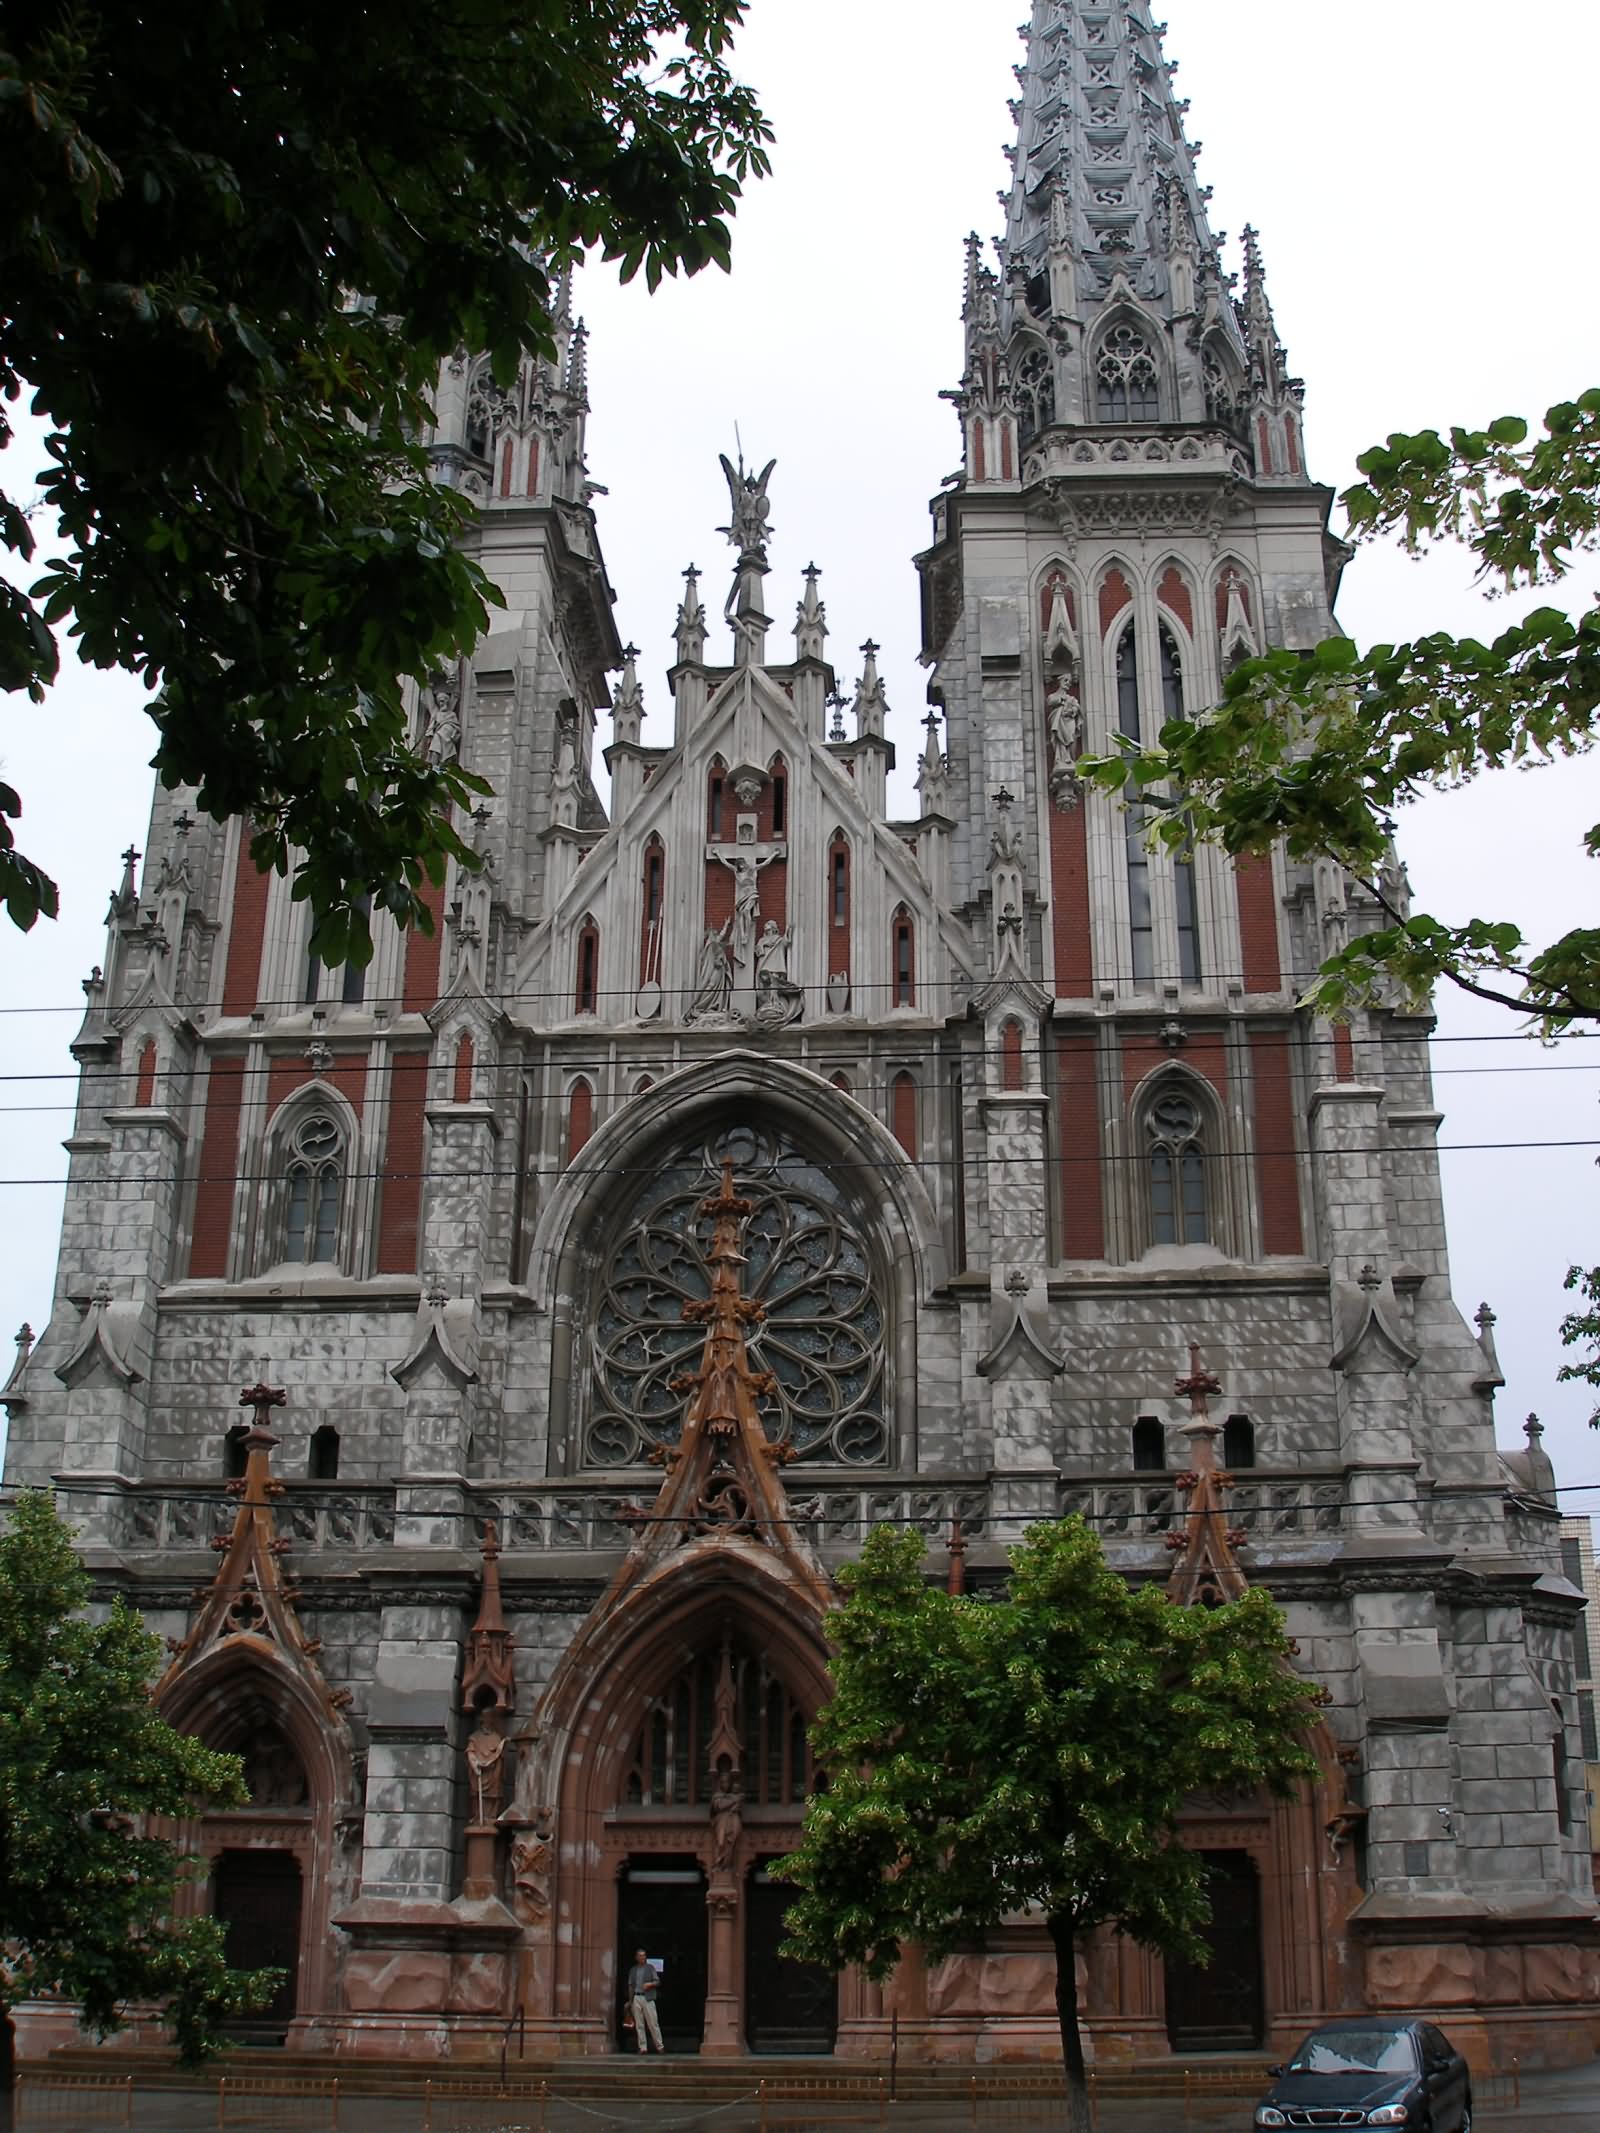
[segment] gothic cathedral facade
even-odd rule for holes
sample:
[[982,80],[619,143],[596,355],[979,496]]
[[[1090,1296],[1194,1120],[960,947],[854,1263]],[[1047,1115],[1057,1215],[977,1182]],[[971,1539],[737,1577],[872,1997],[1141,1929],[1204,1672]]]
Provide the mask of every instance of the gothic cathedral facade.
[[[252,1803],[194,1830],[237,1947],[290,1972],[273,2021],[291,2042],[378,2054],[487,2055],[521,2008],[532,2050],[618,2049],[621,1972],[639,1944],[664,1957],[667,2040],[689,2050],[884,2052],[1027,2058],[1057,2049],[1048,1947],[1025,1918],[983,1950],[876,1985],[784,1966],[776,1863],[794,1842],[809,1780],[805,1726],[826,1693],[829,1574],[880,1520],[924,1530],[933,1574],[994,1579],[1026,1524],[1081,1511],[1130,1579],[1167,1578],[1185,1514],[1187,1344],[1202,1351],[1245,1574],[1278,1599],[1328,1701],[1319,1779],[1298,1802],[1197,1798],[1185,1835],[1211,1862],[1221,1960],[1188,1973],[1106,1938],[1078,1980],[1100,2057],[1277,2045],[1330,2011],[1397,2007],[1436,2015],[1482,2063],[1586,2058],[1600,1985],[1571,1635],[1547,1459],[1495,1449],[1493,1321],[1466,1324],[1449,1291],[1425,1018],[1393,1010],[1332,1027],[1296,1006],[1307,975],[1376,906],[1336,869],[1147,850],[1137,821],[1076,779],[1076,758],[1210,702],[1241,657],[1326,636],[1341,563],[1250,233],[1239,297],[1221,266],[1159,40],[1140,0],[1034,0],[1020,77],[1013,190],[993,268],[973,238],[965,271],[961,475],[937,496],[919,570],[930,705],[912,819],[889,818],[884,694],[870,646],[851,705],[835,690],[817,573],[799,584],[791,647],[768,616],[769,468],[728,467],[733,586],[718,620],[689,575],[664,697],[617,639],[585,467],[584,337],[563,304],[558,353],[505,389],[464,356],[439,379],[435,467],[477,502],[475,548],[506,600],[476,653],[421,694],[418,733],[493,784],[471,831],[485,865],[444,885],[433,938],[382,930],[366,971],[321,968],[287,884],[255,873],[244,833],[157,794],[141,878],[129,862],[75,1049],[82,1078],[52,1319],[8,1381],[10,1484],[55,1483],[104,1587],[125,1592],[175,1645],[162,1707],[246,1761]],[[609,800],[592,775],[601,714]]]

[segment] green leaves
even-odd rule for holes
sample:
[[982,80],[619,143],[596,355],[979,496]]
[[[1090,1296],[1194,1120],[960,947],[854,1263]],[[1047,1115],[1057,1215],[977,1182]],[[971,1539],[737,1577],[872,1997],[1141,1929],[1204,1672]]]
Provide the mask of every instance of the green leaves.
[[1214,1610],[1177,1608],[1155,1587],[1132,1592],[1079,1519],[1032,1529],[1012,1558],[1010,1589],[998,1598],[954,1598],[923,1583],[921,1538],[877,1529],[857,1566],[841,1575],[847,1602],[835,1621],[834,1697],[813,1728],[813,1746],[827,1783],[809,1802],[803,1843],[784,1869],[802,1892],[787,1917],[795,1953],[884,1976],[911,1939],[938,1957],[1020,1908],[1037,1908],[1083,1931],[1106,1921],[1157,1948],[1193,1952],[1206,1907],[1196,1866],[1174,1840],[1184,1798],[1202,1785],[1287,1792],[1314,1765],[1301,1737],[1312,1713],[1312,1693],[1291,1673],[1281,1616],[1263,1594]]
[[153,1999],[170,2003],[182,2056],[191,2061],[215,2047],[217,2023],[270,1998],[274,1976],[232,1972],[225,1964],[220,1927],[210,1918],[174,1923],[171,1914],[186,1865],[168,1840],[147,1834],[147,1818],[183,1820],[206,1804],[237,1805],[245,1801],[238,1757],[214,1753],[159,1720],[148,1693],[162,1656],[159,1642],[119,1598],[98,1622],[85,1619],[90,1586],[48,1494],[24,1491],[0,1534],[0,1916],[6,1921],[7,1963],[0,1967],[0,2010],[38,1994],[57,1993],[81,2003],[88,2024],[102,2033],[118,2026],[125,2001]]
[[[1565,1276],[1564,1286],[1567,1291],[1578,1291],[1584,1300],[1584,1307],[1567,1315],[1562,1321],[1559,1330],[1563,1346],[1588,1349],[1578,1360],[1561,1366],[1556,1374],[1559,1382],[1585,1382],[1600,1392],[1600,1267],[1586,1269],[1572,1265]],[[1600,1428],[1600,1400],[1589,1417],[1591,1428]]]
[[[0,31],[0,247],[8,281],[0,332],[0,394],[29,389],[52,428],[42,499],[59,520],[67,551],[26,594],[0,585],[0,687],[42,695],[64,629],[88,663],[136,672],[156,691],[157,768],[168,783],[198,787],[203,810],[252,815],[268,863],[295,864],[325,947],[366,941],[365,900],[409,925],[427,922],[423,890],[463,848],[452,824],[484,788],[464,773],[427,765],[407,742],[401,689],[472,646],[497,595],[458,545],[470,513],[428,478],[429,399],[442,363],[459,345],[489,350],[505,383],[528,351],[551,350],[551,277],[592,247],[658,275],[726,262],[740,188],[766,170],[770,129],[724,59],[741,0],[596,0],[579,11],[542,0],[447,10],[394,0],[376,40],[363,10],[298,13],[243,0],[147,17],[48,2]],[[42,877],[21,862],[0,873],[0,893],[22,924],[53,905]],[[0,496],[0,541],[26,555],[31,538],[16,502]]]

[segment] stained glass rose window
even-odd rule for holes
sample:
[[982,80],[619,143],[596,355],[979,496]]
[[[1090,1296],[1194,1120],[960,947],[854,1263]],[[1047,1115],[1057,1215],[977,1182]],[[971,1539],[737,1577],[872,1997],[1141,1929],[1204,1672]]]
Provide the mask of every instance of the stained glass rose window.
[[743,1291],[766,1306],[767,1316],[748,1336],[751,1365],[773,1374],[777,1389],[761,1406],[768,1438],[789,1444],[799,1461],[857,1466],[881,1465],[887,1458],[884,1309],[875,1256],[835,1176],[773,1130],[735,1127],[670,1158],[641,1184],[615,1230],[606,1254],[593,1319],[593,1398],[585,1439],[585,1463],[592,1468],[636,1464],[680,1435],[685,1399],[670,1390],[671,1377],[699,1361],[704,1329],[682,1322],[682,1305],[710,1293],[705,1259],[713,1225],[698,1213],[700,1202],[718,1189],[723,1160],[733,1159],[736,1191],[754,1203],[744,1236]]

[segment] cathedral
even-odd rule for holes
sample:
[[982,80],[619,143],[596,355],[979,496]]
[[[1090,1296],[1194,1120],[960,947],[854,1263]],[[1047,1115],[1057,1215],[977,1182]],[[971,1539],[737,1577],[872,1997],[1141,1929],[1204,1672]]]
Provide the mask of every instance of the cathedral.
[[[1081,1513],[1130,1580],[1271,1591],[1327,1700],[1301,1798],[1196,1797],[1183,1832],[1211,1870],[1216,1961],[1188,1969],[1105,1935],[1077,1976],[1091,2054],[1101,2061],[1286,2046],[1325,2015],[1370,2007],[1436,2018],[1480,2067],[1587,2059],[1600,1985],[1568,1584],[1544,1451],[1496,1451],[1493,1318],[1467,1323],[1450,1293],[1425,1018],[1395,1006],[1331,1025],[1296,1005],[1311,972],[1380,907],[1338,868],[1148,848],[1140,819],[1078,780],[1076,761],[1213,702],[1237,661],[1327,636],[1342,564],[1250,231],[1237,284],[1220,259],[1156,27],[1140,0],[1032,0],[1004,233],[964,258],[959,474],[937,492],[918,570],[929,706],[911,816],[889,815],[885,695],[870,643],[853,695],[837,687],[818,572],[780,589],[767,564],[782,469],[728,461],[728,578],[687,577],[664,678],[618,640],[587,470],[585,337],[562,297],[556,352],[504,388],[464,353],[439,376],[432,462],[476,507],[471,545],[506,602],[473,655],[417,693],[418,743],[493,786],[465,830],[484,862],[437,891],[432,937],[379,925],[369,967],[324,968],[287,882],[254,871],[246,829],[158,791],[143,855],[130,851],[74,1051],[81,1075],[52,1317],[8,1379],[8,1485],[54,1484],[102,1591],[125,1593],[172,1647],[157,1697],[170,1720],[245,1758],[250,1804],[196,1822],[194,1899],[226,1920],[234,1958],[287,1971],[262,2033],[299,2048],[427,2060],[490,2057],[519,2017],[531,2056],[622,2049],[622,1979],[639,1946],[660,1960],[668,2047],[714,2055],[806,2053],[1022,2061],[1059,2053],[1049,1942],[1028,1917],[940,1964],[909,1957],[886,1987],[785,1961],[781,1880],[810,1784],[806,1727],[826,1695],[833,1574],[883,1521],[927,1536],[929,1575],[981,1591],[1029,1523]],[[35,2050],[69,2033],[59,2009],[22,2022]]]

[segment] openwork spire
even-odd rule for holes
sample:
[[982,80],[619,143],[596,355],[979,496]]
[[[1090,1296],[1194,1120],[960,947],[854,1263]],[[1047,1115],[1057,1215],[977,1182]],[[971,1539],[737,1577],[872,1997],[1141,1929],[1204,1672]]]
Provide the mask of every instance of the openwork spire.
[[1168,1547],[1183,1551],[1170,1576],[1167,1590],[1173,1600],[1214,1607],[1243,1596],[1249,1585],[1233,1551],[1247,1540],[1242,1530],[1230,1527],[1224,1497],[1229,1477],[1217,1468],[1214,1443],[1222,1427],[1210,1418],[1208,1401],[1222,1390],[1220,1381],[1203,1366],[1198,1345],[1190,1344],[1188,1373],[1177,1381],[1175,1390],[1190,1401],[1191,1419],[1182,1427],[1190,1442],[1190,1470],[1178,1475],[1178,1487],[1189,1499],[1183,1528],[1167,1536]]
[[158,1705],[178,1679],[222,1648],[249,1652],[299,1674],[332,1724],[342,1729],[341,1709],[351,1701],[351,1691],[331,1687],[316,1663],[321,1641],[304,1634],[281,1563],[292,1543],[276,1533],[273,1504],[284,1486],[271,1475],[270,1455],[278,1440],[267,1424],[272,1409],[286,1405],[286,1392],[260,1383],[241,1393],[239,1405],[251,1410],[254,1419],[242,1437],[246,1456],[245,1476],[229,1485],[239,1499],[230,1533],[216,1537],[212,1545],[223,1558],[211,1583],[199,1596],[199,1612],[187,1635],[173,1645],[173,1660],[154,1691]]

